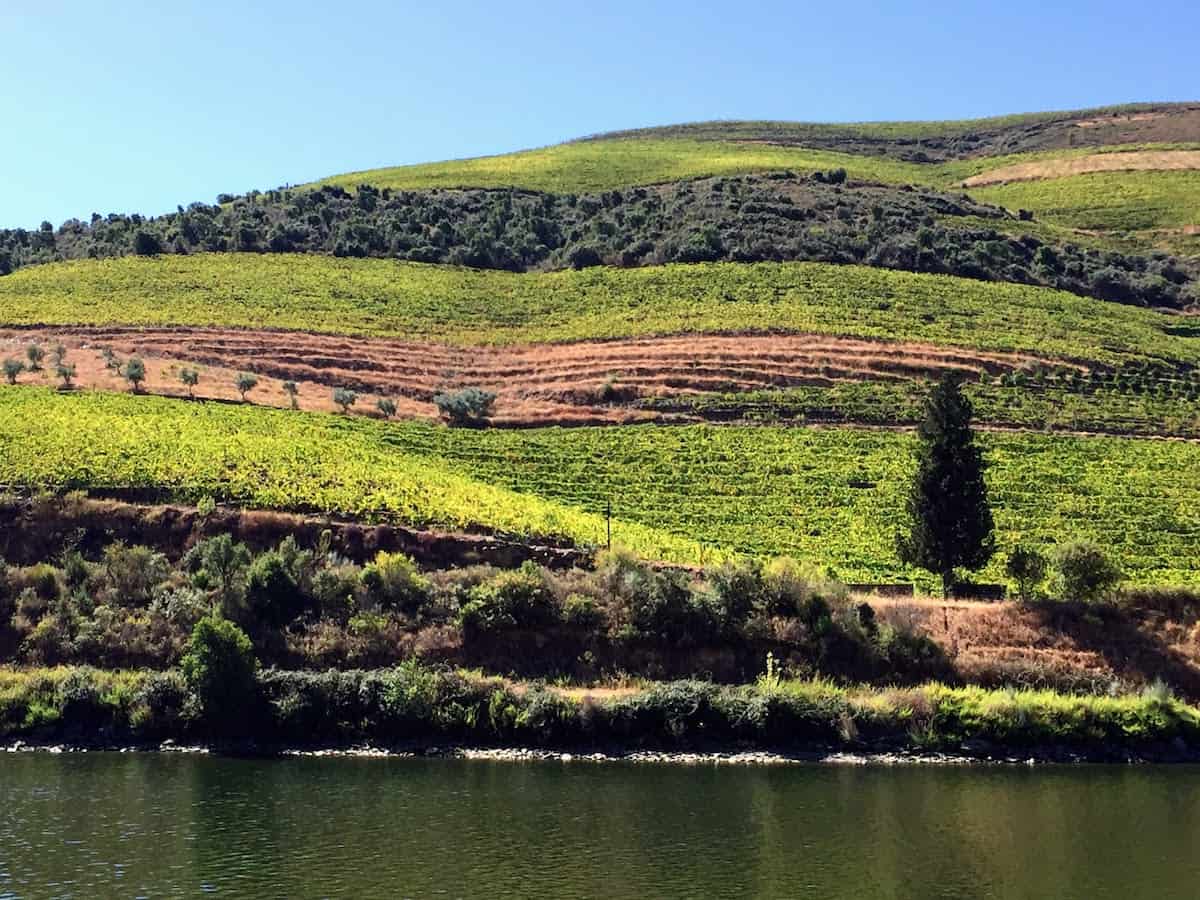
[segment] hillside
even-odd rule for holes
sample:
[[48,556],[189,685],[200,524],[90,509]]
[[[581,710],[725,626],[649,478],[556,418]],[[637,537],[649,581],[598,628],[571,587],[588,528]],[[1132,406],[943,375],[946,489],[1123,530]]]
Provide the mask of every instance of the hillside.
[[[617,133],[505,156],[350,173],[305,186],[227,196],[159,217],[113,215],[0,235],[0,354],[22,361],[30,345],[61,346],[74,388],[121,391],[121,361],[143,356],[148,393],[234,402],[239,371],[257,376],[247,398],[256,405],[352,414],[329,422],[338,435],[353,421],[374,442],[403,441],[405,456],[368,455],[360,465],[392,488],[351,481],[315,498],[301,480],[268,490],[284,458],[268,455],[250,467],[223,456],[236,478],[196,470],[107,468],[134,451],[127,443],[67,476],[61,456],[26,433],[44,414],[23,406],[25,388],[58,384],[57,363],[13,374],[5,436],[9,447],[40,446],[52,467],[33,467],[27,452],[10,454],[8,481],[25,486],[145,488],[192,501],[209,492],[234,502],[344,513],[595,543],[606,484],[646,501],[628,518],[629,542],[645,554],[696,561],[700,553],[798,554],[856,577],[909,577],[885,535],[897,512],[895,474],[850,479],[872,484],[847,510],[819,491],[803,501],[819,525],[803,526],[788,501],[791,482],[768,467],[686,475],[715,491],[686,502],[626,475],[669,471],[662,460],[734,440],[809,442],[819,425],[823,450],[794,451],[801,471],[841,458],[870,471],[864,446],[900,461],[929,380],[949,371],[963,377],[989,441],[995,492],[1010,497],[1015,471],[1005,461],[1032,452],[1047,473],[1114,465],[1154,481],[1188,466],[1188,444],[1163,444],[1162,438],[1200,438],[1197,304],[1200,266],[1191,242],[1200,223],[1200,106],[1148,105],[959,122],[841,125],[765,122],[709,123]],[[1200,530],[1182,511],[1187,496],[1148,490],[1132,511],[1097,522],[1065,512],[1101,488],[1089,486],[1074,500],[1068,483],[1032,492],[1001,520],[1000,559],[1022,534],[1041,544],[1092,535],[1121,556],[1133,581],[1194,581],[1187,558]],[[609,459],[623,446],[634,452],[599,483],[517,473],[531,456],[575,472],[581,463],[547,450],[548,431],[505,432],[501,467],[487,463],[482,432],[365,422],[372,418],[437,420],[436,396],[470,387],[494,393],[493,426],[576,426],[579,459]],[[288,414],[246,407],[236,426],[318,458],[327,446],[311,425],[293,434]],[[182,435],[204,407],[172,407],[160,409],[164,433]],[[447,478],[453,469],[455,503],[440,503],[404,485]],[[1165,523],[1161,548],[1135,547],[1123,533],[1155,534],[1151,522]],[[97,422],[128,402],[130,415],[150,401],[133,397],[113,407],[81,406]],[[45,396],[44,420],[68,421],[66,399]],[[778,502],[778,526],[753,521]],[[356,393],[353,406],[334,402],[337,389]],[[745,503],[745,513],[700,513]]]

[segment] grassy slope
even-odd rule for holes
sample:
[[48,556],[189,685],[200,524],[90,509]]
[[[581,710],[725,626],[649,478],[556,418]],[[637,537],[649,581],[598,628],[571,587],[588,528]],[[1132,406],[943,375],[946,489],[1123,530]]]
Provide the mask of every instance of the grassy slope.
[[969,133],[988,132],[1055,121],[1164,109],[1186,104],[1156,103],[1150,102],[1115,105],[1088,109],[1019,113],[960,120],[877,121],[871,122],[817,123],[771,120],[720,120],[633,129],[593,136],[585,140],[600,140],[629,137],[648,138],[687,138],[709,140],[750,140],[771,137],[799,141],[807,139],[849,136],[880,140],[915,140],[952,137]]
[[[844,577],[871,579],[903,575],[892,546],[911,460],[912,435],[883,431],[732,427],[543,429],[531,431],[479,431],[139,397],[85,393],[65,397],[40,388],[0,388],[0,482],[60,488],[91,486],[151,487],[193,499],[206,493],[250,505],[384,514],[413,522],[459,526],[475,523],[524,534],[558,533],[596,544],[603,533],[600,513],[610,496],[614,502],[616,539],[653,558],[698,561],[697,540],[728,550],[765,555],[786,552],[836,567]],[[1188,567],[1200,551],[1200,489],[1192,475],[1200,464],[1200,445],[1179,442],[989,434],[990,479],[1002,551],[1018,540],[1049,544],[1077,537],[1091,537],[1113,550],[1134,582],[1199,582],[1200,572]],[[998,562],[985,575],[999,579]]]
[[1200,363],[1200,340],[1165,333],[1179,318],[1046,289],[868,268],[813,264],[703,264],[634,269],[592,269],[543,274],[516,274],[368,259],[357,260],[308,255],[200,254],[62,263],[25,269],[0,279],[0,324],[89,324],[261,326],[460,342],[533,342],[688,332],[779,330],[919,340],[998,350],[1016,349],[1102,362],[1117,362],[1126,354]]
[[784,169],[811,170],[845,168],[851,178],[904,184],[918,179],[920,165],[829,151],[710,141],[632,139],[573,143],[497,156],[369,170],[334,176],[316,183],[352,188],[365,183],[380,187],[409,190],[440,187],[514,187],[562,193],[585,193],[705,176],[728,175]]
[[1174,228],[1200,223],[1200,171],[1143,171],[1139,172],[1105,172],[973,188],[970,193],[978,199],[1012,208],[1034,209],[1052,222],[1082,229],[1137,231],[1159,228]]

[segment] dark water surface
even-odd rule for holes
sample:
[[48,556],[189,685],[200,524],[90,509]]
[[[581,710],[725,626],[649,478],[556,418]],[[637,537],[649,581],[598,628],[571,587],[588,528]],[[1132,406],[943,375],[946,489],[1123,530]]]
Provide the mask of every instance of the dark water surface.
[[806,766],[754,768],[324,758],[249,760],[166,754],[16,754],[0,754],[0,897],[133,897],[138,896],[576,898],[768,897],[791,898],[1200,898],[1200,769],[1173,767],[995,768]]

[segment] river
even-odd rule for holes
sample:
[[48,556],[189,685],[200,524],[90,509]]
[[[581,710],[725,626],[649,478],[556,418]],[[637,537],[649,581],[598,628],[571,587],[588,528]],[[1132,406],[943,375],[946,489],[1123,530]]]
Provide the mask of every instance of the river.
[[347,758],[238,759],[184,754],[0,753],[0,898],[184,896],[273,897],[652,898],[698,897],[833,898],[1194,898],[1200,895],[1200,767],[1180,767],[700,766]]

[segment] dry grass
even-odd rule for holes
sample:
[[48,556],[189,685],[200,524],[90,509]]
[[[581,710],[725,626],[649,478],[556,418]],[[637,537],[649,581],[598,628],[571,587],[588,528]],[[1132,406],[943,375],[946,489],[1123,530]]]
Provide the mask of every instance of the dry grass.
[[1103,153],[1080,156],[1023,162],[987,171],[965,179],[961,184],[966,187],[976,187],[995,184],[1056,178],[1099,172],[1186,170],[1200,169],[1200,150],[1162,150]]

